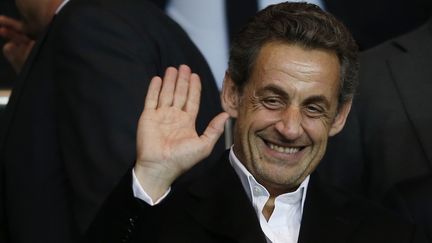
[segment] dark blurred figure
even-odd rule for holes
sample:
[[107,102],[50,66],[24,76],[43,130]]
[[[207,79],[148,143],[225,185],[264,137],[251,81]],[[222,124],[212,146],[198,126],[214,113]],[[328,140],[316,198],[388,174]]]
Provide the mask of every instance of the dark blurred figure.
[[[344,130],[330,142],[327,155],[326,162],[322,164],[321,171],[327,173],[327,178],[335,184],[352,191],[356,191],[381,202],[397,185],[408,188],[402,184],[432,174],[432,97],[432,19],[425,24],[416,30],[362,53],[360,61],[360,83],[357,96],[354,101],[353,108]],[[417,189],[431,187],[420,184],[412,188],[411,194],[417,194],[418,198],[430,197],[431,193],[424,195],[416,192]],[[415,209],[418,211],[430,212],[432,206],[419,201],[411,205],[424,205]]]
[[[2,33],[4,31],[2,22],[0,19],[0,127],[1,127],[3,115],[4,111],[10,91],[16,78],[16,73],[12,66],[6,58],[1,50],[4,46],[4,44],[9,41],[3,38]],[[11,16],[17,19],[18,14],[13,0],[0,0],[0,16],[4,15]]]
[[[1,177],[3,224],[10,242],[30,243],[60,243],[77,242],[106,196],[135,160],[135,131],[149,81],[154,75],[162,75],[166,67],[188,64],[202,77],[203,86],[202,105],[198,116],[197,129],[202,132],[209,120],[221,110],[218,90],[205,60],[184,32],[170,19],[149,2],[140,0],[72,0],[68,2],[60,0],[17,0],[28,33],[34,33],[38,38],[22,70],[12,93],[5,115],[5,133],[0,145]],[[34,31],[49,23],[53,13],[58,11],[51,24],[39,35]],[[223,150],[223,144],[218,144],[217,150]]]
[[[16,74],[14,70],[10,64],[5,58],[2,51],[1,53],[0,51],[0,89],[11,88],[16,78]],[[9,16],[14,18],[18,18],[18,12],[15,5],[13,0],[0,0],[0,15],[4,15]],[[2,46],[8,41],[0,37],[0,47],[4,47]]]
[[13,68],[16,73],[19,74],[36,40],[41,36],[48,25],[51,21],[57,10],[64,0],[40,0],[36,1],[20,0],[16,0],[15,2],[22,20],[19,20],[11,16],[5,15],[0,15],[0,38],[3,38],[6,42],[2,47],[3,55]]
[[[4,15],[0,15],[0,37],[6,40],[6,42],[3,46],[2,51],[7,61],[14,69],[15,73],[19,74],[35,42],[36,36],[30,36],[25,27],[28,26],[23,22],[15,19]],[[44,30],[43,26],[41,29]]]
[[[15,2],[21,5],[17,7],[21,9],[21,14],[22,20],[16,18],[15,10],[16,11],[14,2],[4,2],[9,4],[6,12],[0,12],[0,39],[1,53],[0,62],[4,62],[4,64],[0,70],[0,76],[6,75],[5,80],[0,79],[0,127],[2,127],[1,123],[5,107],[9,98],[11,90],[14,86],[16,77],[20,72],[34,44],[38,34],[42,32],[54,14],[56,6],[63,0],[44,0],[34,1],[33,3],[41,7],[37,8],[29,6],[21,6],[25,1],[19,0]],[[9,72],[11,66],[14,72]]]

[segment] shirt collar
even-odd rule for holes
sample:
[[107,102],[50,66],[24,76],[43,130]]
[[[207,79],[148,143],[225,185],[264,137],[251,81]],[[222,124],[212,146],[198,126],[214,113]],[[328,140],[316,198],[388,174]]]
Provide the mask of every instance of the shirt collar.
[[[253,191],[257,186],[264,190],[268,193],[266,189],[259,183],[258,183],[254,177],[239,160],[234,153],[233,146],[230,149],[229,160],[233,168],[239,177],[241,181],[243,187],[248,197],[253,203],[254,197],[259,196]],[[310,178],[309,174],[305,179],[300,185],[296,191],[283,194],[278,196],[278,198],[284,198],[281,200],[296,201],[301,197],[301,214],[302,214],[307,192],[307,189]]]
[[58,7],[55,12],[55,14],[58,14],[61,10],[69,1],[70,0],[64,0]]

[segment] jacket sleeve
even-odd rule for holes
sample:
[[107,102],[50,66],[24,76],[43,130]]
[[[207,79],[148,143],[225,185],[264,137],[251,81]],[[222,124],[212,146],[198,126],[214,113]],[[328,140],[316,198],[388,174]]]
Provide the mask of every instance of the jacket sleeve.
[[[145,236],[145,241],[140,242],[154,242],[152,232],[156,232],[151,223],[146,224],[143,228],[143,222],[151,222],[154,216],[155,211],[157,211],[157,206],[153,207],[133,196],[132,185],[132,174],[129,170],[109,196],[102,206],[95,219],[86,233],[84,241],[86,243],[102,242],[106,243],[131,242],[135,242],[139,238]],[[144,228],[146,232],[142,232]]]

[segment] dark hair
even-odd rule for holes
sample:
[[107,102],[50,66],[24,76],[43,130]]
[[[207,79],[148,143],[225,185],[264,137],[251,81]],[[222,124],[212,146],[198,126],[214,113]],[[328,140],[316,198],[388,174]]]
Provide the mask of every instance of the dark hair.
[[261,49],[266,43],[273,42],[279,42],[297,45],[307,49],[321,49],[333,52],[338,56],[341,68],[340,73],[341,80],[339,96],[338,99],[339,105],[352,99],[358,82],[357,78],[358,74],[358,47],[349,31],[343,24],[330,14],[322,10],[317,6],[312,4],[304,3],[285,2],[280,4],[272,5],[257,13],[239,33],[235,37],[231,46],[228,72],[240,91],[249,78],[257,57]]

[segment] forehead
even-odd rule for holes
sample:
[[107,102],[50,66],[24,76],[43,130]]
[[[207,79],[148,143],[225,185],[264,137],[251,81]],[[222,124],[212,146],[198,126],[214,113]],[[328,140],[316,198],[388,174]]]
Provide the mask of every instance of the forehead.
[[254,89],[259,89],[266,86],[277,86],[283,89],[290,89],[294,88],[297,91],[307,92],[307,91],[324,93],[322,95],[329,96],[329,98],[337,98],[340,81],[340,66],[338,58],[335,53],[329,51],[318,49],[306,49],[300,46],[296,45],[277,42],[271,42],[264,45],[261,49],[258,55],[247,86]]

